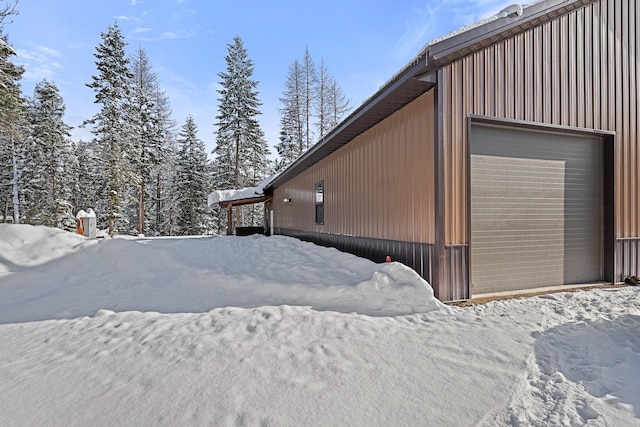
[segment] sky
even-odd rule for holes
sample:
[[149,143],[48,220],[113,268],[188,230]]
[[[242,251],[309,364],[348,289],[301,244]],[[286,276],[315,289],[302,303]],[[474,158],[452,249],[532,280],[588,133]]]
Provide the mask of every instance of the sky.
[[640,417],[640,287],[620,286],[508,299],[470,307],[446,306],[434,298],[432,287],[413,270],[397,262],[379,263],[285,236],[147,238],[122,236],[115,238],[91,239],[56,228],[0,223],[0,426],[174,425],[257,426],[487,426],[638,426]]
[[322,59],[355,108],[359,106],[414,57],[427,42],[448,32],[492,15],[510,4],[513,0],[327,0],[320,2],[292,0],[275,1],[187,0],[67,0],[48,1],[18,0],[18,14],[5,28],[10,43],[18,53],[16,61],[26,68],[22,82],[23,94],[32,97],[35,84],[45,79],[55,82],[66,104],[66,123],[73,127],[72,139],[91,139],[90,131],[77,126],[98,112],[93,91],[86,86],[97,73],[93,54],[108,26],[117,22],[124,36],[129,57],[140,47],[145,50],[162,87],[169,96],[174,118],[181,127],[187,116],[192,114],[199,129],[198,136],[206,143],[208,152],[214,147],[214,126],[218,105],[218,73],[225,71],[227,47],[236,35],[241,37],[255,68],[253,78],[258,81],[259,98],[262,104],[259,120],[270,146],[278,144],[280,100],[289,65],[296,59],[301,59],[307,47],[316,63]]

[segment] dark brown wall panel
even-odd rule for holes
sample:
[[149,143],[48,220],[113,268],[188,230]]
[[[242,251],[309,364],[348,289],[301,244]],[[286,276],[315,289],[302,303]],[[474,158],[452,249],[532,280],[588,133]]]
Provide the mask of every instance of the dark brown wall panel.
[[[317,233],[363,237],[393,241],[410,241],[420,243],[433,243],[435,238],[434,213],[434,95],[432,90],[418,98],[315,165],[281,186],[275,189],[273,205],[275,228]],[[314,183],[324,179],[325,197],[325,224],[317,225],[314,221]],[[284,198],[292,198],[292,203],[281,203]]]
[[555,125],[592,128],[616,132],[615,175],[616,201],[616,236],[620,238],[640,236],[640,186],[638,136],[639,111],[636,104],[640,96],[640,42],[638,0],[601,0],[468,56],[444,67],[438,89],[444,92],[443,119],[445,190],[445,224],[446,244],[468,244],[467,215],[467,177],[466,152],[468,148],[467,119],[470,114],[539,122]]

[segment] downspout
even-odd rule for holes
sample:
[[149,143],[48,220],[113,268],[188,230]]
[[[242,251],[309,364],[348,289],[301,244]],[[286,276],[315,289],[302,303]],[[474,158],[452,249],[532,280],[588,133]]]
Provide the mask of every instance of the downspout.
[[443,115],[444,101],[444,92],[441,86],[443,79],[443,72],[441,68],[436,71],[436,91],[434,113],[434,118],[435,124],[434,128],[435,136],[434,159],[435,165],[434,169],[435,177],[434,175],[435,198],[434,203],[435,215],[434,219],[435,225],[435,244],[433,282],[432,284],[436,297],[443,301],[447,299],[445,290],[449,284],[447,281],[447,253],[445,245],[446,239],[445,196],[444,157],[444,119]]

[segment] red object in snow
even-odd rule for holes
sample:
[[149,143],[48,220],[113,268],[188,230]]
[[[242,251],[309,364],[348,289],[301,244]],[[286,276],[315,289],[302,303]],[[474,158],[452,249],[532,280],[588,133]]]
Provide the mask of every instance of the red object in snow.
[[386,258],[385,262],[391,262],[391,258],[390,256],[386,256]]

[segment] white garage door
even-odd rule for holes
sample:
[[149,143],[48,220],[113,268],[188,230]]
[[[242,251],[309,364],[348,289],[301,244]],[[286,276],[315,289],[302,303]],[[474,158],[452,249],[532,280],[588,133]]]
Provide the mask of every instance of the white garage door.
[[602,242],[602,142],[599,138],[480,125],[473,125],[471,132],[471,157],[470,162],[471,184],[471,290],[472,294],[517,290],[556,285],[595,282],[603,279]]

